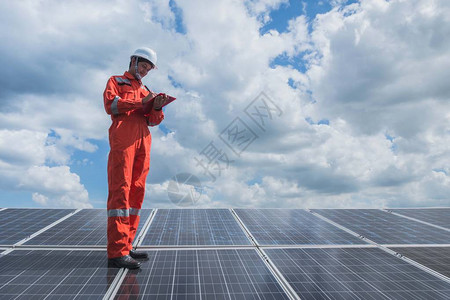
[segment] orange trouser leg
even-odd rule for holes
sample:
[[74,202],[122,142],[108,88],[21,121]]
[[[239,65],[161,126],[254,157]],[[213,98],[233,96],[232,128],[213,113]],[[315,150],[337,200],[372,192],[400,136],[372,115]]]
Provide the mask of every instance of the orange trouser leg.
[[145,188],[146,178],[149,172],[150,160],[151,136],[149,135],[141,140],[142,142],[136,150],[135,159],[133,169],[132,179],[129,197],[130,211],[130,220],[129,249],[131,250],[133,240],[134,240],[139,223],[140,219],[140,209],[141,209],[145,194]]
[[107,237],[108,241],[107,246],[108,259],[122,256],[129,254],[129,235],[130,231],[129,204],[129,195],[131,183],[135,148],[131,145],[124,150],[111,149],[108,160],[108,189],[109,189],[107,206],[108,214]]

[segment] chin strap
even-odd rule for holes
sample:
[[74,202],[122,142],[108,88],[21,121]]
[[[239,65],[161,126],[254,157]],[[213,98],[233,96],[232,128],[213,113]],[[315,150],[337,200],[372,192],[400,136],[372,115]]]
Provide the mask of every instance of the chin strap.
[[138,57],[135,57],[135,76],[137,80],[141,80],[142,78],[138,72],[138,59],[139,61]]

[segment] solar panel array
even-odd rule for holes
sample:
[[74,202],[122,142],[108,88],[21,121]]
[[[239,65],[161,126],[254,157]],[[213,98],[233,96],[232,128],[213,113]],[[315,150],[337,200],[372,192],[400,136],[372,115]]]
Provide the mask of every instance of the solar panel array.
[[135,246],[149,252],[149,259],[143,262],[140,270],[108,268],[106,254],[106,211],[99,209],[86,210],[8,209],[0,211],[0,299],[241,299],[450,299],[450,231],[448,224],[450,209],[361,210],[321,209],[317,210],[285,209],[170,209],[142,210]]

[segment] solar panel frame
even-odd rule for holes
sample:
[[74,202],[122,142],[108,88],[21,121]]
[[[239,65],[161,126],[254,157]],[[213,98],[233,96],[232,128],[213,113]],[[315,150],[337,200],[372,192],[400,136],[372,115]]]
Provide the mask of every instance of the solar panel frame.
[[239,218],[253,237],[255,241],[259,246],[274,245],[328,245],[349,244],[353,245],[360,244],[367,244],[366,242],[331,224],[302,209],[234,209]]
[[243,230],[233,216],[229,209],[158,209],[145,236],[142,238],[141,247],[156,246],[174,247],[177,246],[194,246],[229,245],[236,246],[241,245],[246,246],[252,244]]
[[0,295],[2,295],[2,299],[47,299],[52,298],[83,299],[87,297],[91,299],[102,299],[108,288],[108,284],[112,283],[119,270],[118,268],[107,268],[107,259],[105,251],[92,251],[80,250],[76,251],[56,250],[21,250],[17,249],[5,255],[0,257]]
[[450,292],[450,283],[428,273],[380,249],[376,248],[341,248],[263,249],[266,254],[302,299],[432,299],[447,299]]
[[32,209],[12,208],[0,211],[0,218],[2,221],[0,225],[0,245],[5,246],[11,246],[28,237],[40,230],[66,216],[74,212],[76,209]]
[[434,225],[446,228],[450,230],[450,208],[428,208],[418,209],[390,209],[388,210],[408,217],[414,218],[421,221],[427,222]]
[[[105,247],[107,243],[107,216],[106,209],[83,209],[69,218],[59,223],[33,238],[25,242],[24,245],[31,246],[47,246],[52,247],[56,246],[67,247],[89,247],[96,246]],[[153,209],[141,209],[141,220],[136,235],[137,237],[142,227],[142,226],[150,215]]]
[[377,209],[341,209],[337,210],[327,209],[313,209],[312,211],[371,240],[372,241],[381,244],[446,244],[450,239],[450,232],[446,231],[418,222],[405,218]]
[[158,299],[175,299],[179,298],[186,299],[290,299],[254,249],[215,249],[213,250],[159,250],[149,251],[150,259],[141,267],[141,271],[132,270],[128,271],[114,299],[124,296]]

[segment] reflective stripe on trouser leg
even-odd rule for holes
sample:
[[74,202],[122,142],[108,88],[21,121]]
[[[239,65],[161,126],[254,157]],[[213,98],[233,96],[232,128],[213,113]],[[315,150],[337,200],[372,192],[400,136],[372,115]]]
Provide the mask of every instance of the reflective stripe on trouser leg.
[[135,215],[140,216],[141,210],[137,208],[130,208],[129,210],[129,214],[131,215]]
[[131,212],[127,209],[108,209],[107,212],[108,217],[129,217],[130,213]]

